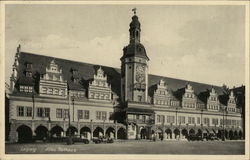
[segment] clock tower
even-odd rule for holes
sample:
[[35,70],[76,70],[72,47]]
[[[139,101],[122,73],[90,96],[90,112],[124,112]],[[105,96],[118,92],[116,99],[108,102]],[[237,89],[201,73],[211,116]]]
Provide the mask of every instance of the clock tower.
[[130,35],[130,41],[128,45],[123,48],[123,55],[120,60],[121,60],[121,93],[122,101],[125,102],[129,101],[136,102],[147,102],[148,92],[148,63],[149,59],[146,53],[145,47],[140,43],[141,31],[141,26],[135,11],[134,9],[134,14],[132,18],[132,22],[130,23],[130,27],[129,31]]

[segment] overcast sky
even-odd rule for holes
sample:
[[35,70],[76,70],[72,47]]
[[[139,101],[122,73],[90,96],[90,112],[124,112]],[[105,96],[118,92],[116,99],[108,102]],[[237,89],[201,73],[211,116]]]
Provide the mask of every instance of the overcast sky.
[[243,6],[180,6],[134,5],[7,5],[6,10],[6,55],[6,66],[5,70],[6,74],[5,80],[9,83],[9,79],[17,46],[21,43],[21,50],[27,52],[84,62],[98,64],[120,68],[120,59],[123,47],[129,43],[129,25],[133,14],[131,10],[133,7],[137,7],[137,14],[141,23],[141,41],[144,45],[150,59],[149,66],[149,73],[159,75],[211,84],[220,86],[224,83],[230,86],[238,86],[244,84],[245,74],[245,54],[244,50],[245,46],[244,36],[245,22],[245,12]]

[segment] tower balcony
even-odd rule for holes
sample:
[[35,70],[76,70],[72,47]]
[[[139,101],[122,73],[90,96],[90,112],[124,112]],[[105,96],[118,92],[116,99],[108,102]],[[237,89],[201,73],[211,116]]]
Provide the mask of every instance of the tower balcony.
[[135,83],[134,85],[134,89],[137,90],[145,90],[146,88],[146,84],[144,83]]

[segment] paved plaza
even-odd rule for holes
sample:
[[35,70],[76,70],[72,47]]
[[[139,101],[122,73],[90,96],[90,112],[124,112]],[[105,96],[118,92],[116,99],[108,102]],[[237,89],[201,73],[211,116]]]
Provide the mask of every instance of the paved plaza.
[[67,145],[63,143],[44,143],[22,144],[6,144],[6,154],[21,154],[58,154],[56,153],[64,154],[198,154],[202,155],[206,154],[211,155],[243,155],[245,152],[245,142],[243,141],[191,141],[193,142],[185,141],[155,141],[157,142],[149,141],[116,141],[115,143],[107,144],[96,144],[92,143],[88,144],[77,143],[73,145]]

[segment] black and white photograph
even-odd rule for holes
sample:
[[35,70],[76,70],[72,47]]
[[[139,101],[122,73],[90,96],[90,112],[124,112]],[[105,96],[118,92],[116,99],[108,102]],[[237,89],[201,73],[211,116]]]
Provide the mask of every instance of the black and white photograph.
[[187,158],[196,159],[249,159],[249,130],[249,91],[249,2],[205,3],[168,3],[148,1],[144,2],[131,1],[127,2],[89,2],[27,2],[23,2],[1,3],[1,17],[3,34],[1,44],[1,63],[2,101],[1,114],[2,148],[1,159],[15,159],[22,158],[20,154],[27,159],[41,158],[46,155],[53,159],[64,159],[68,156],[78,158],[91,159],[88,155],[101,159],[129,159],[143,159],[147,157],[167,159],[183,159]]

